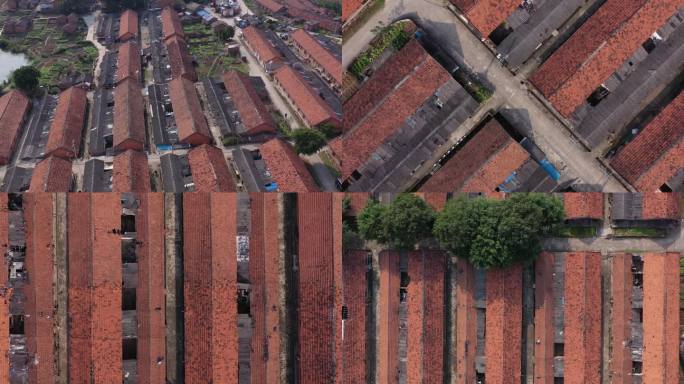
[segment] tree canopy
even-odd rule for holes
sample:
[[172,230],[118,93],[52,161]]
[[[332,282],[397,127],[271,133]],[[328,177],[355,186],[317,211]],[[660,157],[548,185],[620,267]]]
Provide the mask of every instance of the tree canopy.
[[12,82],[16,88],[30,95],[35,93],[38,87],[39,83],[40,75],[40,71],[33,66],[23,66],[13,71],[11,78]]
[[218,24],[214,29],[214,32],[216,36],[220,41],[225,42],[226,42],[233,38],[235,34],[235,28],[225,23],[220,23],[222,24]]
[[298,153],[308,155],[315,153],[326,144],[326,137],[320,132],[316,130],[307,128],[300,128],[302,129],[297,129],[292,132],[292,137],[295,142],[295,151]]
[[[146,4],[146,0],[104,0],[103,2],[105,10],[108,12],[112,12],[117,11],[124,9],[139,9],[143,8]],[[79,1],[75,0],[73,1]]]
[[389,205],[382,205],[371,199],[358,218],[358,227],[361,237],[367,240],[374,240],[398,249],[413,249],[417,243],[432,236],[432,229],[435,218],[434,211],[425,201],[412,194],[406,193],[398,195]]
[[506,200],[497,200],[482,198],[469,199],[465,196],[450,200],[435,221],[434,233],[444,248],[458,257],[466,258],[474,265],[481,268],[503,267],[519,262],[534,260],[541,251],[541,239],[553,233],[564,220],[564,211],[562,203],[559,199],[549,195],[532,193],[528,194],[520,193],[510,195]]

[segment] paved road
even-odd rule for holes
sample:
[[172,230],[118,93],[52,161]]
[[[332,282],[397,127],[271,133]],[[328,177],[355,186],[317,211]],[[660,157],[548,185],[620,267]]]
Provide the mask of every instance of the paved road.
[[607,192],[627,191],[602,165],[585,150],[555,116],[527,90],[525,79],[516,77],[507,69],[502,66],[492,53],[467,27],[461,20],[446,8],[444,1],[430,0],[386,0],[384,7],[371,17],[368,22],[350,37],[344,40],[343,51],[343,64],[345,68],[367,45],[374,35],[372,30],[379,25],[386,25],[398,20],[409,18],[418,24],[456,63],[472,70],[486,83],[494,84],[494,95],[483,107],[495,110],[501,108],[509,109],[515,120],[514,125],[537,144],[566,179],[580,178],[586,183]]
[[303,156],[308,163],[311,164],[311,168],[312,172],[316,179],[321,185],[321,190],[328,192],[337,192],[338,190],[336,186],[336,178],[331,172],[325,164],[317,153],[309,156]]

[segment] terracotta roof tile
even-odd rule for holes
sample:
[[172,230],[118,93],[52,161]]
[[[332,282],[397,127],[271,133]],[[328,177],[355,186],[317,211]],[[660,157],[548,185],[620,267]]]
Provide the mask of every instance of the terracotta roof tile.
[[349,200],[349,206],[350,214],[354,215],[358,215],[365,207],[367,203],[370,198],[370,194],[366,192],[347,192],[346,196]]
[[380,382],[397,384],[396,375],[398,369],[399,309],[399,295],[401,274],[400,273],[400,257],[398,252],[388,251],[382,251],[379,256],[380,277],[378,291],[378,312],[379,326],[377,330],[377,346],[378,360],[376,369]]
[[299,29],[291,34],[293,41],[305,50],[318,65],[335,80],[338,84],[342,85],[342,69],[341,62],[303,29]]
[[272,13],[277,13],[283,10],[284,6],[278,3],[273,0],[256,0],[258,5],[262,7],[268,11]]
[[318,187],[303,161],[294,150],[291,145],[280,139],[276,138],[267,142],[260,147],[260,152],[274,181],[278,184],[278,190],[282,192],[314,192],[319,191]]
[[22,92],[13,90],[0,97],[0,165],[4,165],[8,164],[15,148],[16,143],[20,135],[23,123],[30,106],[30,101]]
[[444,193],[457,191],[470,192],[492,192],[514,171],[529,159],[529,154],[515,141],[508,134],[495,119],[492,119],[466,143],[421,187],[421,191],[438,192]]
[[338,32],[342,24],[327,15],[322,15],[320,12],[305,8],[292,6],[292,0],[288,0],[288,14],[294,18],[317,24],[321,28],[333,32]]
[[684,103],[684,91],[666,107],[629,143],[611,160],[611,166],[629,182],[637,187],[641,191],[655,191],[681,169],[684,168]]
[[151,184],[147,156],[142,152],[132,150],[128,150],[115,156],[113,161],[112,192],[118,193],[131,192],[151,192]]
[[363,0],[346,0],[342,2],[342,21],[345,22],[359,10],[363,5],[367,1]]
[[651,192],[651,193],[642,193],[642,217],[647,220],[654,219],[662,219],[679,220],[681,217],[681,193],[667,193]]
[[166,40],[174,36],[184,39],[185,36],[181,22],[177,12],[173,8],[169,7],[165,7],[161,12],[162,28],[163,35],[165,40]]
[[612,256],[612,267],[611,272],[610,287],[612,295],[611,300],[612,304],[611,317],[611,348],[612,354],[610,357],[611,363],[611,377],[612,383],[619,384],[633,384],[632,371],[632,355],[630,346],[630,342],[632,338],[631,326],[632,322],[632,304],[633,284],[631,254],[618,254]]
[[114,90],[114,117],[113,140],[114,148],[121,150],[133,149],[140,151],[144,150],[146,139],[145,116],[144,111],[145,105],[141,90],[137,82],[131,78],[120,83]]
[[603,219],[603,194],[599,192],[579,192],[575,193],[566,193],[562,194],[566,219]]
[[239,113],[240,119],[247,129],[246,133],[251,135],[266,132],[276,132],[275,125],[265,105],[257,93],[249,77],[235,70],[227,71],[223,76],[223,81],[227,91],[231,96],[236,109]]
[[37,164],[33,172],[28,192],[69,192],[72,180],[72,165],[71,160],[62,159],[54,156],[50,156]]
[[166,46],[168,54],[168,58],[171,69],[172,78],[177,78],[182,77],[194,82],[196,82],[198,78],[193,64],[193,60],[191,56],[185,41],[176,36],[173,36],[166,40]]
[[456,366],[460,367],[456,374],[456,381],[462,383],[474,383],[476,378],[475,364],[477,337],[477,314],[474,295],[475,269],[463,258],[458,258],[456,266],[456,326],[455,335],[456,343],[455,352]]
[[283,66],[275,71],[274,78],[303,116],[307,125],[311,127],[315,127],[324,123],[330,123],[335,126],[339,125],[338,119],[335,113],[332,109],[293,69],[288,66]]
[[487,36],[497,28],[500,24],[504,22],[513,11],[520,5],[520,1],[516,0],[451,0],[466,16],[473,25],[481,32],[483,36]]
[[367,251],[359,250],[352,250],[344,254],[343,261],[344,304],[348,311],[348,317],[345,323],[345,337],[342,350],[344,363],[340,373],[343,383],[348,384],[366,382],[366,359],[360,357],[366,356],[366,323],[368,315],[366,311],[366,294],[368,285],[366,277],[367,269]]
[[[8,197],[7,193],[0,193],[0,254],[5,255],[8,250],[9,246],[9,236]],[[9,272],[7,268],[0,268],[0,285],[4,285],[6,283],[9,276]],[[0,353],[0,359],[2,356]]]
[[194,85],[191,81],[181,77],[173,80],[169,82],[169,93],[174,112],[174,116],[178,131],[179,141],[193,145],[209,144],[213,139],[201,107],[200,101]]
[[188,158],[192,174],[193,181],[197,192],[232,192],[236,191],[236,187],[225,159],[221,150],[215,147],[208,145],[202,145],[191,150],[188,154]]
[[242,30],[243,38],[246,39],[249,45],[255,52],[255,53],[263,63],[267,63],[273,60],[281,60],[282,56],[278,52],[265,37],[262,32],[252,25]]
[[53,155],[65,158],[74,158],[78,156],[82,139],[82,133],[86,116],[87,98],[87,93],[85,89],[77,87],[71,87],[61,93],[59,99],[54,115],[45,149],[45,156]]
[[[347,178],[370,157],[375,150],[395,133],[401,125],[443,85],[452,78],[449,73],[429,55],[425,54],[419,43],[412,41],[403,48],[397,55],[397,61],[390,60],[386,64],[394,64],[397,68],[386,68],[387,71],[398,71],[405,76],[386,75],[384,66],[380,71],[381,79],[385,79],[397,81],[398,87],[383,82],[377,83],[369,83],[369,92],[364,91],[365,86],[354,96],[351,102],[358,114],[360,123],[354,126],[347,125],[345,136],[331,144],[341,164],[343,178]],[[406,55],[419,55],[423,59],[416,63],[412,60],[403,61]],[[377,107],[373,110],[362,105],[377,99]],[[373,94],[375,87],[379,88],[381,93],[386,93],[385,97],[379,99]],[[353,102],[357,97],[361,97],[360,102]],[[357,120],[352,116],[348,123]],[[411,69],[407,71],[405,65],[409,65]],[[369,114],[362,120],[362,114]],[[345,106],[345,114],[347,109],[348,102]]]
[[132,10],[128,9],[122,13],[120,19],[120,25],[118,38],[120,41],[124,41],[133,38],[137,36],[139,31],[138,20],[138,14]]
[[9,324],[10,314],[9,303],[12,289],[0,291],[0,379],[3,382],[10,382],[10,374],[9,370],[10,366],[9,356],[10,346],[10,322]]
[[128,78],[134,79],[136,83],[141,81],[141,55],[140,48],[137,43],[130,41],[119,46],[118,52],[116,76],[117,84]]
[[535,383],[551,383],[554,379],[554,373],[553,369],[554,359],[554,298],[553,292],[554,254],[549,252],[542,252],[535,264],[535,281],[534,336],[536,340],[534,348],[534,371]]

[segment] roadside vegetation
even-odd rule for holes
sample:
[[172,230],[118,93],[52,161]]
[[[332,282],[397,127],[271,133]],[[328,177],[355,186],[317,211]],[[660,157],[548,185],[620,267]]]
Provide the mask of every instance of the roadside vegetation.
[[240,57],[232,57],[227,52],[226,42],[227,36],[231,35],[230,31],[222,32],[217,36],[213,31],[211,27],[199,22],[183,25],[184,31],[188,37],[188,47],[191,55],[196,59],[198,64],[197,73],[200,78],[215,76],[232,69],[240,71],[246,74],[249,72],[248,65],[242,61]]
[[365,241],[375,241],[396,249],[412,249],[420,242],[434,238],[438,240],[442,248],[459,257],[465,258],[478,268],[498,268],[533,261],[541,251],[541,240],[556,233],[564,219],[564,211],[562,201],[554,196],[534,193],[526,194],[513,194],[504,200],[489,199],[484,197],[470,198],[464,195],[448,201],[443,211],[435,213],[425,201],[412,194],[401,194],[388,205],[383,205],[371,199],[357,218],[357,228],[359,236]]
[[553,236],[568,238],[587,238],[596,237],[598,233],[597,227],[591,227],[569,226],[561,226],[556,232]]
[[615,228],[613,231],[613,235],[616,237],[665,237],[667,233],[665,229],[661,228],[653,228],[636,227],[632,228]]
[[382,54],[387,49],[392,49],[396,51],[400,50],[404,45],[410,41],[412,35],[406,30],[407,22],[399,22],[388,26],[380,28],[376,37],[367,49],[363,52],[353,61],[349,67],[349,71],[358,77],[362,77],[371,66]]

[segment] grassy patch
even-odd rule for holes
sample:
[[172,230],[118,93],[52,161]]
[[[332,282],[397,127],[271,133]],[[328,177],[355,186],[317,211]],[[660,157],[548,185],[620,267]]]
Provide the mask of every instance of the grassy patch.
[[287,121],[281,113],[276,111],[271,114],[276,124],[277,129],[278,133],[286,139],[292,139],[292,130],[289,125]]
[[237,70],[247,74],[250,72],[247,64],[242,62],[239,57],[233,57],[227,54],[226,48],[226,44],[219,40],[214,34],[211,27],[198,22],[184,25],[184,31],[188,37],[188,46],[190,53],[198,63],[197,73],[200,78],[217,76],[231,69]]
[[398,23],[382,28],[374,42],[351,63],[348,71],[360,78],[373,63],[386,49],[390,48],[396,51],[400,49],[411,39],[411,35],[405,30],[405,23]]
[[319,156],[325,165],[329,170],[336,178],[340,178],[341,175],[340,172],[335,165],[335,162],[327,151],[324,150],[319,152]]
[[53,88],[63,81],[74,75],[92,74],[95,62],[98,54],[97,50],[93,44],[85,40],[87,29],[85,23],[80,19],[78,31],[72,35],[64,34],[56,24],[48,24],[47,19],[35,19],[32,30],[24,35],[11,36],[7,35],[2,37],[0,44],[10,51],[24,53],[29,59],[41,72],[41,85]]
[[584,227],[568,226],[564,226],[559,229],[556,235],[559,237],[572,238],[589,238],[597,236],[597,227]]
[[613,232],[615,237],[666,237],[666,230],[659,228],[638,228],[616,228]]

